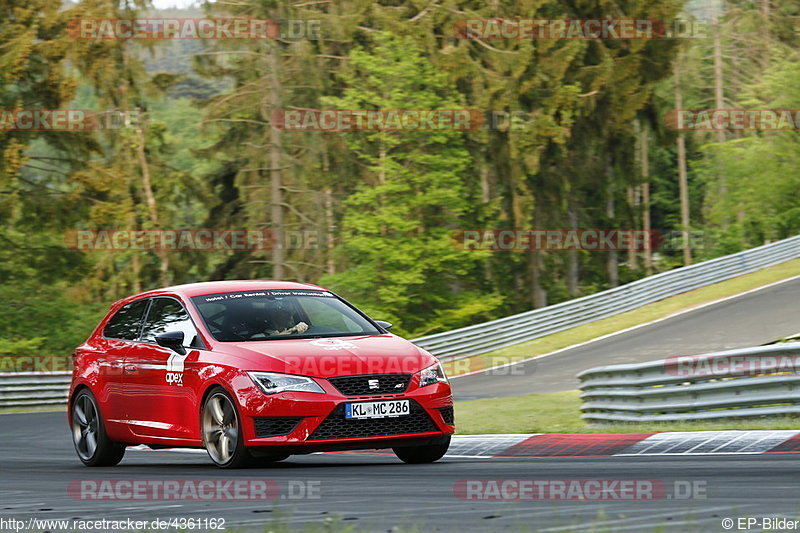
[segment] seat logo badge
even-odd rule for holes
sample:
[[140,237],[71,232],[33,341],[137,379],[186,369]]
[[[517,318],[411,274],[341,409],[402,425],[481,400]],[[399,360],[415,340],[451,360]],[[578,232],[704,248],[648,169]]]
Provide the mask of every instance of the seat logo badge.
[[380,380],[374,379],[369,379],[368,382],[369,389],[371,390],[380,388],[379,381]]

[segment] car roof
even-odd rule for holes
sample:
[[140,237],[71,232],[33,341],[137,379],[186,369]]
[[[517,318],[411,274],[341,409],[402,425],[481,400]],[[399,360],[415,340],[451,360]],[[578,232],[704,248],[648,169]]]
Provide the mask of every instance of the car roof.
[[175,294],[189,298],[197,296],[220,293],[255,290],[327,290],[321,287],[311,284],[285,281],[263,280],[229,280],[227,281],[212,281],[178,285],[144,292],[121,300],[117,303],[130,301],[136,299],[164,294]]

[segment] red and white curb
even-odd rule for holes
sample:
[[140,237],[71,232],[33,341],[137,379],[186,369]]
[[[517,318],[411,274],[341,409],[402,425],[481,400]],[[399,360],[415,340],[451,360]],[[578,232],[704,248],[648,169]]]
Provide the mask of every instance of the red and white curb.
[[[668,432],[664,433],[629,433],[605,434],[601,433],[454,435],[447,456],[455,458],[525,458],[576,457],[645,456],[676,456],[699,455],[800,453],[800,431],[792,430]],[[387,451],[348,451],[335,454],[369,454],[388,455]],[[205,453],[204,450],[175,448],[167,451],[190,453]],[[145,446],[135,446],[128,450],[151,451]]]
[[800,452],[800,431],[792,430],[766,431],[708,431],[688,432],[595,434],[591,433],[569,434],[487,435],[454,436],[447,456],[506,458],[634,456],[678,455],[794,453]]

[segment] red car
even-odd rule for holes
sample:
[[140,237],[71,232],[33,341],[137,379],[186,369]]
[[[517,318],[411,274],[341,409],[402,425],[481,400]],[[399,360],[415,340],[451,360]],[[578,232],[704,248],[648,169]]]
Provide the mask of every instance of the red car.
[[398,457],[409,464],[433,462],[445,455],[455,428],[450,385],[436,357],[388,331],[392,324],[372,320],[349,303],[321,287],[301,283],[266,281],[220,281],[185,285],[150,291],[116,302],[86,342],[76,349],[68,413],[76,451],[83,464],[94,466],[118,464],[128,445],[144,444],[152,448],[183,447],[205,448],[215,465],[232,468],[285,459],[290,455],[321,451],[392,448]]

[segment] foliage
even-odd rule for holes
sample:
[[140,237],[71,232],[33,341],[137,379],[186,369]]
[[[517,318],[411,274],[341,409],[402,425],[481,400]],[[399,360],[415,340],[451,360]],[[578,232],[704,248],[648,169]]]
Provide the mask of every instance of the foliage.
[[[664,126],[663,116],[675,106],[673,70],[678,53],[684,107],[713,107],[714,45],[720,46],[725,105],[743,108],[800,108],[798,35],[790,21],[799,13],[796,1],[772,0],[766,12],[749,0],[726,1],[712,38],[679,40],[463,39],[454,30],[464,18],[642,18],[670,20],[682,11],[706,17],[704,2],[633,0],[620,3],[594,0],[571,4],[549,0],[415,2],[359,0],[295,3],[253,0],[205,5],[207,15],[319,21],[321,37],[265,40],[168,41],[80,40],[68,34],[69,21],[78,18],[131,18],[160,14],[145,0],[85,0],[70,2],[5,0],[0,8],[0,109],[90,109],[139,113],[139,119],[120,129],[85,132],[0,130],[0,292],[7,304],[0,312],[0,351],[65,352],[82,340],[110,302],[131,293],[168,284],[213,279],[281,277],[299,281],[326,284],[376,318],[394,321],[400,334],[419,335],[450,329],[557,302],[645,276],[642,254],[547,251],[508,252],[466,251],[453,243],[454,231],[476,229],[639,228],[648,212],[654,229],[667,234],[680,228],[675,132]],[[798,233],[800,225],[797,131],[768,132],[686,133],[691,229],[701,237],[693,255],[697,261]],[[277,131],[272,122],[276,110],[331,109],[472,109],[492,117],[516,113],[513,125],[501,122],[473,130],[314,132]],[[194,228],[271,230],[275,235],[308,234],[315,238],[275,249],[195,251],[73,250],[66,233],[73,229],[146,230]],[[653,272],[681,266],[682,252],[675,246],[657,250]],[[641,132],[649,132],[649,177],[642,178]],[[161,11],[164,17],[199,17],[198,9]],[[646,181],[652,197],[648,207],[637,199]]]

